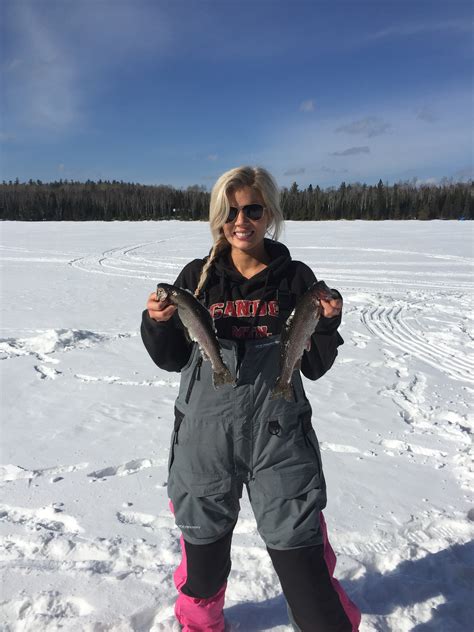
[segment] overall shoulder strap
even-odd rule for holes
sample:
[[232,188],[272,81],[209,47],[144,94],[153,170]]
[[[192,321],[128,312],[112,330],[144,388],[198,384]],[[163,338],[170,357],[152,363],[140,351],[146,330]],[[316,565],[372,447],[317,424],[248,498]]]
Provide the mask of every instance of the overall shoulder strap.
[[280,317],[286,320],[294,309],[294,305],[295,301],[294,297],[291,293],[289,287],[288,279],[285,275],[281,281],[279,286],[277,290],[277,298]]

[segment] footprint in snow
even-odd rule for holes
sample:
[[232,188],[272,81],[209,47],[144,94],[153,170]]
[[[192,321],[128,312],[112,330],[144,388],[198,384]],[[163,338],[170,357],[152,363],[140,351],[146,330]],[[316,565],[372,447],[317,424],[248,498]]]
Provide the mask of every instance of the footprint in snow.
[[40,379],[55,379],[63,373],[53,368],[53,367],[42,364],[44,365],[37,365],[33,367],[38,373]]
[[117,466],[109,466],[105,468],[88,473],[87,476],[93,479],[101,479],[113,476],[125,476],[134,474],[144,469],[148,468],[161,466],[164,462],[163,459],[136,459]]
[[320,447],[322,451],[328,451],[336,453],[354,454],[372,457],[377,456],[377,454],[371,450],[362,452],[357,447],[349,445],[331,443],[322,441],[320,443]]
[[52,482],[58,482],[59,480],[63,480],[64,477],[55,475],[74,472],[87,468],[90,465],[86,462],[73,465],[56,466],[48,468],[40,468],[31,470],[12,464],[0,465],[0,482],[9,482],[19,480],[30,480],[43,476],[53,476],[50,480]]
[[22,507],[16,507],[3,504],[0,507],[0,520],[7,522],[24,526],[29,530],[34,531],[45,529],[49,531],[65,533],[79,533],[83,531],[76,519],[72,516],[65,514],[56,507],[52,506],[46,506],[35,509],[31,509]]
[[156,516],[151,514],[147,514],[139,512],[127,511],[120,511],[116,513],[118,521],[123,524],[136,525],[154,530],[165,529],[176,529],[174,518],[171,514],[167,515],[160,515]]

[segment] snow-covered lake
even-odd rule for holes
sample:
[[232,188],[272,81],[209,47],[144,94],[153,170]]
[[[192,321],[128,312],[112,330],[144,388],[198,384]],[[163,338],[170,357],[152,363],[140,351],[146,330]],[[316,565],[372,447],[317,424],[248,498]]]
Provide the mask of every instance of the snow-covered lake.
[[[3,578],[0,600],[1,631],[154,632],[167,629],[175,596],[172,573],[179,560],[179,533],[168,510],[166,488],[168,449],[179,376],[158,370],[147,355],[139,335],[141,312],[157,281],[173,281],[187,260],[207,254],[211,244],[208,224],[168,222],[118,223],[24,223],[2,222],[0,354],[2,371],[0,555]],[[473,371],[473,228],[469,222],[354,222],[288,223],[283,239],[295,258],[307,262],[318,276],[343,293],[345,308],[341,334],[346,341],[332,370],[318,382],[304,381],[314,412],[313,422],[321,444],[329,501],[325,513],[331,541],[338,555],[336,574],[363,612],[361,631],[468,632],[474,620],[472,589],[474,510],[470,496]],[[233,542],[233,565],[227,592],[226,617],[239,632],[290,631],[284,602],[266,550],[258,535],[248,500],[244,498]]]

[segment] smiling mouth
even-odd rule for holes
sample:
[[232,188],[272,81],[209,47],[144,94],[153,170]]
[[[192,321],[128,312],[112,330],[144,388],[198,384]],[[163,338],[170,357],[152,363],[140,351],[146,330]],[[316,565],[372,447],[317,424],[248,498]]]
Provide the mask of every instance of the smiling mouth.
[[252,230],[248,231],[234,231],[234,236],[235,236],[239,239],[247,239],[252,235],[254,231]]

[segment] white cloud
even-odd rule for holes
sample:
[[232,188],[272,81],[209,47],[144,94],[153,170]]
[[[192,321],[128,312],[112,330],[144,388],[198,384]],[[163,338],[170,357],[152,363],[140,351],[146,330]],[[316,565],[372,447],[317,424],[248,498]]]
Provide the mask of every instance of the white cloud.
[[472,32],[473,29],[471,20],[452,19],[439,22],[428,22],[409,24],[404,24],[394,25],[380,30],[369,36],[369,39],[379,39],[396,36],[408,36],[419,35],[425,33],[448,31],[461,32]]
[[76,131],[86,124],[89,104],[102,90],[111,76],[115,76],[123,64],[139,63],[143,59],[156,59],[169,53],[172,34],[168,29],[158,4],[144,4],[125,0],[112,4],[108,2],[38,2],[29,0],[11,4],[11,10],[8,15],[8,27],[11,34],[9,48],[5,51],[6,61],[1,65],[5,76],[3,88],[10,118],[15,130],[52,134]]
[[426,122],[433,123],[435,122],[439,119],[429,107],[425,105],[419,108],[418,107],[417,114],[416,113],[417,118]]
[[460,169],[453,174],[453,179],[456,181],[461,181],[465,182],[474,180],[474,168],[471,164],[471,166]]
[[315,109],[315,103],[313,99],[303,101],[300,105],[300,111],[307,112],[313,112]]
[[286,176],[295,175],[301,175],[305,173],[305,168],[291,168],[284,172],[285,177]]
[[77,71],[74,63],[64,51],[51,29],[46,26],[40,12],[36,11],[27,3],[16,4],[15,21],[18,37],[16,54],[6,62],[5,94],[18,125],[28,128],[42,128],[51,131],[61,131],[77,121],[79,116],[77,94],[74,87],[77,76]]
[[366,154],[370,153],[370,148],[367,146],[357,146],[355,147],[351,147],[341,151],[331,152],[330,156],[331,155],[336,156],[349,156],[361,154]]
[[354,121],[348,124],[340,126],[335,129],[335,132],[340,133],[344,133],[356,135],[361,135],[370,138],[383,134],[391,128],[391,124],[384,121],[376,117],[370,116],[372,117],[366,117],[362,119]]
[[218,159],[218,155],[216,154],[209,154],[207,157],[208,160],[211,161],[216,161]]
[[[370,101],[370,108],[376,110],[380,119],[391,123],[391,134],[382,134],[371,138],[369,153],[364,152],[341,155],[344,151],[354,149],[350,143],[344,145],[336,144],[334,130],[352,119],[358,121],[367,118],[367,113],[362,110],[347,112],[336,117],[301,118],[285,125],[284,121],[274,121],[271,132],[259,142],[260,149],[255,156],[255,163],[267,166],[282,185],[290,184],[289,176],[285,176],[289,164],[305,166],[305,173],[298,179],[303,184],[310,181],[310,175],[317,173],[321,175],[317,182],[322,186],[337,184],[342,179],[348,181],[377,182],[379,178],[392,182],[405,179],[449,176],[470,164],[472,158],[471,137],[466,131],[471,125],[471,93],[463,85],[444,94],[425,94],[424,99],[439,116],[436,127],[422,123],[416,116],[417,103],[408,96],[401,96],[398,101],[382,102]],[[341,169],[347,170],[342,176]],[[314,176],[311,182],[315,185]]]
[[332,174],[339,174],[348,173],[348,169],[337,169],[324,166],[323,165],[320,169],[321,172]]
[[0,142],[10,142],[15,140],[16,138],[17,137],[13,134],[6,132],[0,132]]
[[416,178],[415,184],[416,186],[431,185],[435,185],[439,183],[439,179],[435,177],[426,177],[428,178],[419,179],[421,178]]

